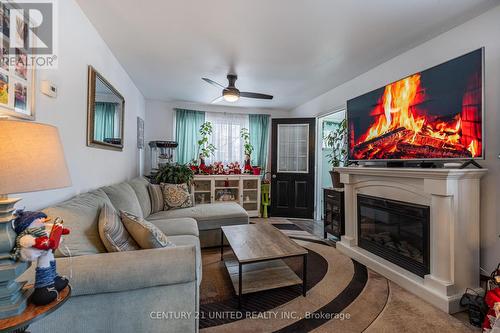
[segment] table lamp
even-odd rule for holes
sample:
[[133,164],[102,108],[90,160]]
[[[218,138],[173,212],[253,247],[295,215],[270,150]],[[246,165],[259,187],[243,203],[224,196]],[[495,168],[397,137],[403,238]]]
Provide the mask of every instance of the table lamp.
[[10,253],[15,244],[16,235],[12,227],[12,222],[14,218],[15,205],[21,198],[9,198],[7,194],[39,191],[70,186],[71,182],[57,128],[53,126],[32,122],[8,120],[0,120],[0,318],[10,317],[22,313],[26,307],[27,299],[29,292],[23,288],[24,283],[19,283],[14,280],[29,267],[28,263],[13,261],[10,257]]

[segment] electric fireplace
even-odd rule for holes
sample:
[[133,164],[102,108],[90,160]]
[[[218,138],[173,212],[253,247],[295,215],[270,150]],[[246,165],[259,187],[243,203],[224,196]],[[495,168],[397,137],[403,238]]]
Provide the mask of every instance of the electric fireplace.
[[415,74],[353,99],[347,101],[348,137],[348,153],[350,161],[381,160],[418,160],[429,159],[433,160],[456,159],[476,159],[484,157],[483,150],[483,48],[472,52],[442,64]]
[[429,239],[430,207],[415,204],[358,194],[357,198],[358,212],[358,246],[375,254],[419,276],[423,277],[430,272],[429,259]]

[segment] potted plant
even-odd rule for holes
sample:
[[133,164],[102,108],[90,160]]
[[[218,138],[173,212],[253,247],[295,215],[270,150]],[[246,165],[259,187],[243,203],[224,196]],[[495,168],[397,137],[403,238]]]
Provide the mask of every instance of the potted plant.
[[253,146],[250,142],[250,137],[249,130],[245,128],[242,128],[240,132],[240,137],[242,138],[244,145],[244,152],[245,156],[244,165],[244,173],[252,173],[251,159],[251,155],[254,150]]
[[176,163],[168,163],[159,167],[154,179],[156,183],[182,184],[186,183],[189,187],[193,179],[194,173],[189,166]]
[[334,188],[343,187],[343,185],[340,181],[340,173],[334,170],[340,166],[344,166],[347,160],[347,123],[345,118],[338,126],[337,128],[328,134],[325,138],[325,143],[327,148],[332,148],[331,154],[327,155],[329,162],[332,166],[330,173],[332,180],[332,184]]
[[205,173],[209,174],[211,169],[205,165],[205,159],[210,157],[214,155],[216,148],[213,144],[209,143],[209,139],[213,129],[211,122],[204,122],[200,127],[199,134],[200,132],[201,137],[198,141],[198,159],[199,157],[198,166],[198,171],[201,173]]

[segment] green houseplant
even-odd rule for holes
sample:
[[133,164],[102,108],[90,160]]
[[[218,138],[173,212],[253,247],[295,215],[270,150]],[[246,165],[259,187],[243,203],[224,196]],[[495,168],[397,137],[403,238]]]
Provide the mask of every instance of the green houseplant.
[[240,137],[242,138],[243,142],[245,158],[244,165],[244,172],[246,173],[250,173],[252,172],[251,159],[251,154],[253,153],[254,149],[253,145],[250,142],[250,137],[249,130],[243,127],[240,131]]
[[200,126],[200,128],[199,132],[201,137],[200,138],[197,143],[198,143],[198,157],[204,159],[214,155],[216,148],[213,144],[209,143],[209,139],[211,134],[212,134],[213,128],[212,123],[207,121]]
[[154,179],[156,183],[182,184],[185,183],[189,186],[193,178],[194,174],[192,170],[186,165],[175,163],[168,163],[159,167],[157,174],[155,174]]
[[253,145],[251,145],[250,141],[250,137],[249,130],[245,128],[242,128],[240,132],[240,136],[243,140],[244,144],[244,153],[247,155],[251,156],[252,152],[253,154],[254,149]]
[[326,147],[332,148],[332,152],[327,155],[329,162],[332,166],[330,173],[332,180],[332,184],[334,188],[343,187],[343,185],[340,181],[340,176],[339,172],[335,171],[335,168],[342,166],[344,166],[347,160],[347,123],[345,118],[338,125],[338,127],[332,131],[324,138]]

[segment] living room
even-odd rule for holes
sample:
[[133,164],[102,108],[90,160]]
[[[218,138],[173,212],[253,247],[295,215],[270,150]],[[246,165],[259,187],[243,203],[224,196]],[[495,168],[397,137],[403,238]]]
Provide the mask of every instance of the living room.
[[289,1],[145,2],[109,0],[46,0],[38,1],[1,1],[2,58],[0,69],[0,332],[67,332],[495,332],[500,331],[500,238],[497,198],[500,185],[499,141],[500,77],[500,2],[496,0],[457,0],[408,2],[392,1]]

